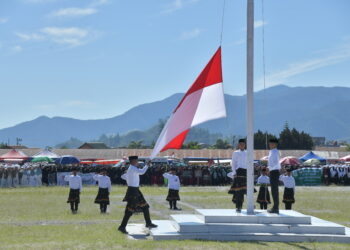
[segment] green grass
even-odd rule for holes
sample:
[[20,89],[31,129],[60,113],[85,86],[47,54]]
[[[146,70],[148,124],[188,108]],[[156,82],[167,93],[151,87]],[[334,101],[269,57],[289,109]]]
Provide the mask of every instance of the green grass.
[[[282,243],[260,242],[221,242],[199,241],[171,241],[131,240],[118,233],[116,229],[124,212],[125,204],[121,201],[125,193],[125,187],[114,186],[112,191],[110,213],[106,215],[99,214],[98,206],[93,203],[97,191],[97,187],[84,187],[81,197],[80,212],[76,215],[71,215],[67,202],[68,188],[58,187],[24,188],[10,189],[0,189],[0,249],[126,249],[259,249],[350,249],[349,245],[345,244],[323,243]],[[293,209],[350,227],[350,187],[298,187],[296,193],[296,203]],[[193,213],[195,208],[233,208],[231,196],[227,194],[228,187],[183,187],[180,193],[182,203],[183,213]],[[167,219],[171,213],[165,200],[167,189],[162,187],[143,187],[142,190],[151,207],[151,214],[153,219]],[[131,218],[131,223],[143,223],[143,215],[136,215]]]

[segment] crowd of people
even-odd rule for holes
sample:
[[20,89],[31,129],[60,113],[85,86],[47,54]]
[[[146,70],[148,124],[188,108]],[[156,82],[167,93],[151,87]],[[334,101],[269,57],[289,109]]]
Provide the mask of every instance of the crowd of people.
[[323,183],[326,185],[334,184],[339,185],[350,185],[350,167],[349,165],[337,164],[333,164],[331,165],[327,165],[323,166],[323,176],[322,174]]
[[[25,163],[24,165],[12,164],[0,164],[0,187],[4,188],[8,187],[29,186],[42,186],[40,185],[51,186],[62,185],[58,179],[58,173],[70,173],[74,167],[80,174],[92,174],[99,173],[102,168],[107,169],[107,174],[111,179],[112,184],[126,185],[126,183],[122,176],[128,168],[129,164],[127,162],[118,167],[112,166],[99,166],[72,164],[74,165],[60,165],[49,163]],[[198,186],[224,186],[230,184],[232,180],[226,175],[232,170],[229,164],[198,165],[194,165],[176,166],[177,173],[183,186],[193,185]],[[326,185],[334,184],[337,185],[350,185],[350,165],[332,164],[334,165],[312,166],[314,168],[322,168],[322,183]],[[164,163],[154,163],[145,174],[139,177],[141,185],[155,185],[162,186],[168,182],[163,176],[164,173],[168,172],[173,165]],[[259,175],[264,167],[264,165],[256,164],[254,169],[255,183],[256,183]],[[286,169],[296,170],[302,168],[311,168],[311,167],[300,166],[286,166],[281,170]]]

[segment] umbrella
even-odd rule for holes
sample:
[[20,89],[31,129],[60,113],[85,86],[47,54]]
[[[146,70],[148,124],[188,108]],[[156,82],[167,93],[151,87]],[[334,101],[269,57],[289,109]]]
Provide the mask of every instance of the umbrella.
[[60,157],[60,156],[48,149],[46,149],[42,150],[42,151],[38,153],[33,156],[34,158],[41,157],[47,157],[52,159],[56,159]]
[[51,158],[43,156],[39,157],[35,157],[30,161],[33,162],[53,162],[53,160]]
[[73,156],[69,155],[65,155],[61,157],[56,160],[55,163],[63,165],[68,164],[79,164],[80,162],[81,161],[77,158]]
[[29,158],[28,156],[21,151],[14,149],[12,149],[12,150],[8,152],[3,155],[0,156],[0,159],[7,159],[5,160],[12,159],[16,159],[25,160]]
[[303,164],[307,166],[318,165],[322,164],[321,163],[320,160],[316,159],[310,159],[306,161],[303,163]]
[[260,161],[268,161],[268,156],[265,156],[261,158]]
[[290,165],[295,166],[300,165],[300,163],[299,159],[296,158],[291,156],[286,156],[288,157],[285,157],[280,160],[280,164],[283,165]]

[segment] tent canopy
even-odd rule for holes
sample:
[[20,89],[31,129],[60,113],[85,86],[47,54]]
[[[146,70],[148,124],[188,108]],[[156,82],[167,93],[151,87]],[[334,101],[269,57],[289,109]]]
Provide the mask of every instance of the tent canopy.
[[343,161],[347,161],[346,162],[350,161],[350,155],[348,155],[343,157],[339,160]]
[[14,149],[12,149],[12,150],[0,156],[0,159],[19,159],[24,160],[29,158],[28,156],[21,151]]
[[79,164],[80,162],[81,161],[77,158],[71,155],[65,155],[61,157],[56,160],[55,163],[63,165],[68,164]]
[[59,155],[47,149],[46,149],[42,150],[42,151],[38,153],[33,156],[34,158],[43,157],[47,157],[52,159],[56,159],[60,157]]
[[312,151],[299,158],[300,161],[304,162],[310,159],[316,159],[320,161],[321,163],[325,163],[326,161],[326,159],[315,154]]
[[321,164],[320,160],[316,159],[310,159],[306,161],[303,163],[306,167],[307,166],[320,165]]

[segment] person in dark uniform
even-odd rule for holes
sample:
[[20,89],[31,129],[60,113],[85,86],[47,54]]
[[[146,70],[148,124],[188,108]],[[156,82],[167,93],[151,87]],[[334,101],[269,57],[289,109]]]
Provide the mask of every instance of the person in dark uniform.
[[286,168],[286,175],[281,175],[280,177],[280,181],[282,181],[285,187],[283,197],[283,203],[285,203],[285,209],[287,210],[291,210],[292,208],[292,204],[295,203],[295,197],[294,199],[295,189],[295,180],[293,176],[290,174],[292,174],[292,170],[288,168],[287,170]]
[[106,169],[102,169],[101,174],[100,174],[93,176],[93,179],[98,182],[99,189],[98,192],[97,196],[95,200],[95,203],[100,204],[100,209],[101,213],[106,213],[107,211],[107,207],[110,203],[109,196],[111,189],[111,182],[110,177],[107,176],[107,172]]
[[268,187],[270,183],[270,179],[269,178],[266,174],[266,168],[263,168],[261,171],[261,176],[258,177],[257,184],[258,185],[260,186],[258,195],[257,199],[257,203],[261,204],[260,205],[260,209],[267,209],[267,205],[271,203],[270,200],[270,196],[269,192]]
[[124,216],[121,224],[118,229],[121,233],[128,234],[126,227],[129,219],[133,213],[143,212],[145,221],[148,228],[154,228],[158,225],[153,224],[150,218],[149,205],[145,199],[144,199],[143,195],[139,189],[140,179],[140,175],[145,174],[150,164],[149,160],[143,168],[138,167],[138,156],[129,156],[130,165],[126,173],[121,177],[127,182],[128,188],[125,196],[123,201],[127,203]]
[[277,148],[278,144],[278,140],[276,139],[270,139],[269,141],[269,145],[270,149],[268,159],[268,166],[270,177],[271,192],[273,200],[273,205],[272,209],[268,210],[269,213],[279,213],[279,181],[281,165],[279,164],[280,158],[279,152]]
[[232,172],[228,174],[228,178],[229,177],[233,179],[233,183],[228,193],[234,195],[232,200],[236,205],[236,211],[240,213],[243,205],[244,199],[244,195],[247,191],[247,154],[245,149],[246,145],[245,139],[239,139],[238,150],[234,151],[232,158]]
[[80,176],[78,175],[77,174],[77,170],[78,169],[74,168],[71,175],[66,175],[64,179],[66,181],[69,183],[70,190],[69,195],[67,202],[68,203],[70,203],[72,213],[75,214],[77,213],[78,209],[78,205],[80,202],[80,195],[82,188],[82,180]]

